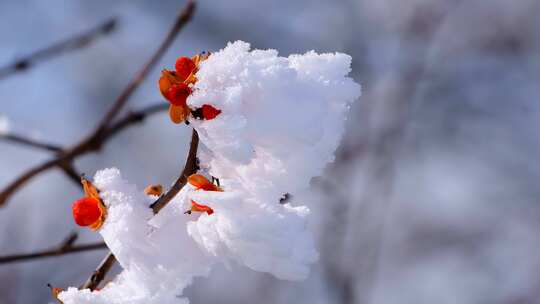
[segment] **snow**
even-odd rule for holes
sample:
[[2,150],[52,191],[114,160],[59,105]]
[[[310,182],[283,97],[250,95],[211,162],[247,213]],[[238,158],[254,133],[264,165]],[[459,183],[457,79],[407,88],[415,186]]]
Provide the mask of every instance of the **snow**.
[[0,115],[0,135],[3,135],[9,133],[10,125],[8,118],[2,115]]
[[186,190],[175,197],[161,213],[170,217],[161,220],[159,227],[152,226],[149,222],[153,214],[149,206],[154,198],[143,194],[143,192],[123,179],[118,169],[113,168],[100,171],[95,175],[94,183],[100,190],[100,195],[108,209],[108,216],[99,232],[124,270],[115,280],[109,283],[101,291],[78,290],[72,287],[58,296],[65,304],[78,303],[183,303],[176,296],[188,285],[195,276],[203,276],[209,273],[212,260],[199,250],[196,244],[188,235],[185,227],[190,218],[180,213],[174,215],[174,207],[182,204],[185,199]]
[[[209,103],[223,112],[212,120],[191,120],[193,127],[199,132],[201,145],[199,156],[203,172],[219,178],[223,192],[202,191],[188,185],[155,217],[148,205],[156,198],[146,195],[123,179],[117,169],[107,169],[97,172],[94,181],[108,209],[108,215],[100,232],[124,270],[119,276],[99,291],[79,290],[71,288],[60,294],[60,299],[66,303],[188,303],[187,299],[178,297],[194,277],[207,275],[214,264],[236,262],[257,271],[269,273],[280,279],[303,280],[309,275],[310,265],[316,261],[318,256],[312,236],[306,225],[309,209],[293,199],[309,191],[309,183],[312,177],[321,175],[325,165],[332,161],[343,132],[346,113],[350,103],[360,96],[360,86],[347,76],[350,71],[351,56],[339,53],[319,55],[312,51],[305,54],[280,58],[275,50],[251,50],[248,43],[237,41],[212,55],[200,65],[193,94],[188,98],[188,104],[192,109]],[[192,199],[214,209],[214,214],[201,213],[185,215]],[[286,193],[292,194],[292,202],[282,205],[278,200]]]

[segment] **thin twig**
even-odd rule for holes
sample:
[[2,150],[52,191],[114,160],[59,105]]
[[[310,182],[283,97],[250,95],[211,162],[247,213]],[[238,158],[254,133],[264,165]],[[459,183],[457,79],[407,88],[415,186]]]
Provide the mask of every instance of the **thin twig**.
[[74,167],[73,163],[64,163],[59,165],[59,166],[65,174],[75,185],[80,186],[81,186],[80,177],[81,179],[81,173],[78,172]]
[[62,242],[57,246],[51,249],[31,253],[17,254],[0,257],[0,264],[4,264],[16,262],[20,262],[43,258],[64,255],[72,253],[80,252],[103,249],[107,248],[106,244],[102,242],[85,244],[77,245],[73,245],[77,238],[77,233],[72,233]]
[[[115,118],[120,112],[130,97],[161,57],[179,32],[188,22],[194,13],[195,5],[194,1],[189,1],[180,13],[176,21],[163,42],[151,58],[143,67],[136,77],[131,81],[120,95],[92,133],[71,148],[59,150],[57,157],[43,163],[29,170],[6,187],[0,194],[0,206],[4,205],[9,197],[20,187],[36,175],[55,167],[59,167],[71,177],[76,174],[72,166],[73,160],[78,157],[87,153],[100,150],[105,143],[116,134],[131,124],[142,121],[146,116],[166,109],[165,105],[157,105],[151,106],[141,111],[128,113],[123,119],[114,122]],[[197,160],[196,156],[198,144],[198,133],[193,129],[192,141],[185,166],[180,176],[166,194],[160,198],[152,205],[155,213],[165,206],[180,190],[187,180],[187,176],[197,171]],[[101,282],[116,260],[113,254],[109,253],[86,283],[80,288],[89,288],[93,290]],[[68,252],[85,251],[77,248],[81,246],[70,246]],[[51,250],[55,253],[45,252],[49,255],[60,255],[59,250]],[[93,244],[93,246],[104,246],[101,244]]]
[[[198,134],[195,129],[193,129],[190,147],[185,165],[180,175],[168,191],[160,197],[150,206],[155,214],[156,214],[171,201],[182,188],[186,184],[188,176],[195,173],[198,169],[197,158],[197,152],[199,139]],[[109,252],[89,278],[79,289],[87,289],[94,290],[101,282],[112,267],[116,260],[112,252]]]
[[126,87],[116,100],[111,108],[105,115],[98,126],[94,130],[91,134],[74,146],[59,153],[58,157],[41,164],[31,169],[22,175],[6,187],[0,194],[0,206],[4,205],[9,197],[20,187],[32,178],[37,175],[64,162],[71,162],[74,158],[87,153],[100,150],[106,141],[106,135],[110,129],[110,125],[136,89],[171,44],[176,36],[180,31],[190,20],[193,14],[195,7],[195,3],[189,0],[185,7],[180,12],[175,22],[163,41],[149,61],[145,64],[137,75]]
[[[75,232],[66,237],[64,241],[54,248],[42,251],[29,253],[17,254],[0,257],[0,264],[28,261],[42,258],[58,256],[74,253],[103,249],[108,248],[104,242],[77,245],[73,245],[78,236]],[[193,130],[190,148],[185,166],[180,176],[166,193],[156,200],[151,206],[155,214],[156,214],[180,191],[187,181],[187,176],[196,172],[198,168],[196,155],[198,147],[198,136],[197,131]],[[88,288],[95,289],[99,284],[103,280],[114,264],[116,260],[113,254],[109,252],[87,281],[81,288]]]
[[79,289],[84,289],[88,288],[93,291],[103,280],[115,263],[116,259],[113,253],[109,251],[105,257],[92,274],[88,279]]
[[43,49],[37,51],[29,55],[19,59],[10,64],[0,68],[0,79],[4,78],[19,72],[27,70],[39,62],[56,57],[66,52],[83,48],[87,46],[97,38],[112,33],[116,27],[117,22],[116,18],[112,18],[92,29],[60,42]]
[[[61,164],[67,161],[71,162],[76,158],[92,151],[91,149],[87,148],[81,150],[77,150],[77,153],[71,153],[62,152],[58,154],[58,156],[35,167],[26,172],[6,187],[0,192],[0,207],[5,204],[7,200],[15,191],[29,180],[38,174],[39,174],[54,167],[58,167],[64,170]],[[104,144],[115,135],[133,124],[141,122],[150,115],[155,114],[168,108],[166,103],[161,103],[146,107],[140,110],[131,112],[124,117],[113,124],[105,130],[100,140]],[[78,179],[76,183],[80,183]]]
[[78,233],[74,232],[73,232],[67,236],[61,244],[60,248],[66,248],[70,247],[75,243],[78,238]]
[[[74,253],[106,248],[105,243],[97,243],[85,245],[80,245],[60,250],[58,248],[41,252],[22,254],[18,254],[2,257],[0,257],[0,264],[28,260],[45,257],[60,256],[66,254]],[[136,111],[130,112],[122,119],[118,121],[109,128],[106,133],[106,138],[108,139],[129,126],[135,123],[141,122],[150,115],[158,113],[167,109],[169,107],[164,103],[157,104],[151,105]],[[74,169],[71,163],[65,164],[57,164],[71,180],[78,185],[80,185],[80,178],[81,174]]]
[[106,249],[107,247],[104,242],[100,242],[96,243],[86,244],[73,246],[66,248],[58,248],[50,250],[40,252],[25,254],[20,254],[2,257],[0,257],[0,264],[8,263],[17,262],[47,257],[57,256],[80,252],[95,250]]
[[122,93],[102,120],[95,133],[98,134],[105,130],[120,111],[129,98],[159,60],[172,43],[179,32],[190,20],[193,14],[195,7],[195,3],[189,0],[185,7],[180,12],[174,24],[161,44],[150,59],[144,66]]
[[139,123],[145,120],[148,116],[162,112],[169,108],[169,104],[164,102],[160,102],[153,105],[148,106],[137,111],[131,111],[121,119],[111,124],[103,133],[104,139],[109,140],[121,131],[130,126],[136,123]]
[[[58,153],[62,152],[62,148],[63,147],[42,142],[28,138],[19,135],[9,134],[0,135],[0,140],[4,140],[27,146],[45,150]],[[69,179],[78,185],[80,182],[80,175],[74,168],[73,164],[70,162],[65,162],[59,165],[59,166]],[[127,123],[130,124],[129,120]]]
[[42,142],[32,139],[20,135],[10,134],[3,134],[5,135],[0,135],[0,140],[10,141],[11,142],[31,147],[45,150],[53,152],[59,152],[63,149],[60,146],[52,144]]

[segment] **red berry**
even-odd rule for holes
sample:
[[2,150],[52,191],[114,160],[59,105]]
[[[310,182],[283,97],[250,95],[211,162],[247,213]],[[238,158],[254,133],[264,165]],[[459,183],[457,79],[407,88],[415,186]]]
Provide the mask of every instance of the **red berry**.
[[202,107],[202,115],[205,120],[209,120],[213,119],[221,113],[222,111],[210,105],[206,104],[205,103]]
[[165,95],[166,99],[172,104],[178,106],[185,106],[187,98],[191,93],[192,92],[191,88],[187,85],[183,83],[179,83],[171,86],[167,91]]
[[196,66],[192,59],[191,59],[187,57],[179,57],[177,60],[175,65],[176,71],[180,79],[184,80],[195,70]]
[[102,212],[99,205],[100,203],[98,199],[90,197],[86,197],[78,200],[73,203],[72,208],[73,216],[76,223],[81,226],[89,226],[95,223],[101,218]]

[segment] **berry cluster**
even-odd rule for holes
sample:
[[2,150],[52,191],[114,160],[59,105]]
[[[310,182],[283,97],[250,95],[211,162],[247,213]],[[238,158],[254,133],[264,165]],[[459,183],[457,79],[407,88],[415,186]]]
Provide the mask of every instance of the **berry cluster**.
[[[195,74],[198,70],[199,64],[208,58],[210,54],[204,53],[191,58],[185,57],[179,57],[176,62],[174,71],[167,70],[163,70],[158,83],[161,93],[170,103],[169,113],[171,120],[175,123],[180,123],[186,121],[191,115],[194,119],[209,120],[216,118],[222,111],[209,104],[204,104],[199,108],[191,109],[187,104],[187,98],[193,91],[192,87],[197,80]],[[84,187],[85,197],[75,201],[72,206],[73,217],[76,223],[81,226],[86,226],[94,230],[98,230],[102,225],[106,217],[107,211],[106,207],[100,197],[97,189],[87,180],[82,177],[82,183]],[[202,175],[198,174],[193,174],[188,178],[188,182],[198,190],[211,191],[223,191],[219,186],[215,185]],[[191,212],[205,212],[209,215],[213,214],[214,210],[208,206],[196,202],[192,200],[191,207],[186,213],[191,214]],[[159,185],[151,185],[144,190],[147,195],[161,195],[163,188]]]
[[171,120],[176,123],[186,122],[190,114],[193,118],[207,120],[215,119],[222,111],[208,104],[204,104],[201,108],[191,109],[187,104],[187,98],[193,91],[192,87],[197,80],[195,74],[198,70],[199,64],[208,58],[209,54],[204,53],[191,58],[187,57],[179,57],[176,62],[174,71],[167,70],[163,70],[159,82],[159,87],[162,94],[170,103],[169,113]]

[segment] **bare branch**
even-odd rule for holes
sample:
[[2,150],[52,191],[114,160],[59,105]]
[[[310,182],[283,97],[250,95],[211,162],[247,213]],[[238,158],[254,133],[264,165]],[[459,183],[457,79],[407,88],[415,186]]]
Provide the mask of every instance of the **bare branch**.
[[161,102],[156,104],[148,106],[137,111],[130,112],[121,119],[113,123],[103,132],[103,136],[104,140],[110,140],[115,135],[126,128],[136,123],[139,123],[143,121],[149,116],[166,110],[169,108],[169,103]]
[[[110,125],[114,119],[126,103],[133,93],[167,49],[180,31],[190,20],[195,9],[195,3],[189,0],[185,7],[180,12],[176,20],[163,42],[149,60],[142,68],[135,78],[130,82],[114,103],[111,109],[105,115],[100,123],[92,133],[74,146],[59,153],[58,157],[31,169],[22,175],[6,187],[0,194],[0,206],[4,205],[9,197],[20,187],[36,175],[48,170],[65,162],[71,162],[74,158],[87,153],[100,150],[109,135],[116,133]],[[121,124],[115,123],[116,128],[122,129],[126,127]]]
[[[198,134],[195,129],[193,129],[190,147],[185,165],[180,175],[168,191],[160,197],[150,206],[156,214],[171,201],[174,197],[182,188],[186,184],[188,176],[195,173],[198,169],[197,158],[198,143],[199,141]],[[94,290],[102,281],[116,260],[113,254],[110,251],[107,256],[103,260],[87,281],[79,289],[84,289],[88,288]]]
[[60,164],[59,165],[59,166],[65,174],[75,185],[80,186],[81,186],[81,180],[80,182],[81,174],[74,167],[73,163],[71,162],[65,162]]
[[[131,124],[142,121],[146,116],[166,109],[166,105],[154,105],[141,111],[128,113],[123,119],[113,122],[136,89],[156,64],[179,32],[190,21],[196,7],[194,1],[189,1],[180,14],[161,45],[119,96],[92,133],[71,148],[58,151],[58,156],[31,169],[22,175],[6,187],[0,194],[0,206],[5,204],[8,198],[20,187],[33,177],[53,167],[59,167],[69,176],[73,179],[77,174],[72,165],[73,159],[90,152],[100,150],[107,140]],[[193,129],[192,141],[184,169],[169,191],[159,198],[152,206],[154,213],[158,212],[177,194],[187,181],[187,176],[197,171],[197,163],[198,133]],[[65,253],[95,249],[105,247],[104,243],[75,246],[71,246],[76,237],[71,237],[58,248],[44,252],[13,256],[3,258],[7,261],[26,259],[47,256],[61,255]],[[116,259],[110,251],[84,285],[80,288],[89,288],[93,290],[97,287],[114,264]]]
[[109,34],[115,30],[117,22],[116,18],[112,18],[90,30],[50,46],[19,59],[12,63],[0,68],[0,79],[4,78],[19,72],[27,70],[38,63],[61,55],[67,52],[83,48],[89,45],[99,37]]
[[32,178],[38,174],[48,170],[60,164],[62,160],[68,159],[67,157],[59,158],[61,157],[49,160],[37,166],[32,168],[21,175],[15,180],[3,189],[0,193],[0,206],[4,206],[7,200],[17,189],[23,185]]
[[73,232],[67,236],[64,240],[61,245],[61,248],[68,248],[72,246],[78,238],[78,234],[75,232]]
[[[27,261],[46,257],[61,256],[67,254],[108,248],[104,242],[79,245],[73,245],[79,236],[75,233],[72,233],[62,242],[54,248],[46,250],[31,253],[17,254],[0,257],[0,264],[5,264],[9,263]],[[154,202],[151,207],[156,215],[182,188],[186,184],[188,176],[196,172],[198,168],[196,155],[198,148],[198,136],[197,131],[193,130],[191,142],[186,163],[179,178],[174,183],[168,191]],[[101,283],[116,261],[113,254],[109,252],[87,281],[81,288],[89,288],[93,290]],[[158,107],[147,108],[157,111]]]
[[110,270],[115,263],[116,259],[112,252],[109,252],[95,270],[89,278],[79,289],[84,289],[88,288],[93,290],[102,282],[106,275]]
[[[37,175],[52,168],[57,166],[64,170],[61,164],[67,161],[70,162],[76,158],[92,151],[91,147],[87,146],[87,148],[76,150],[76,153],[72,152],[71,153],[62,151],[57,157],[41,164],[31,169],[20,176],[14,181],[0,192],[0,207],[5,204],[9,197],[23,185],[32,178]],[[121,131],[134,124],[141,122],[150,115],[158,113],[167,109],[169,107],[164,102],[146,107],[140,110],[131,112],[124,117],[107,128],[100,139],[100,145],[106,143],[108,140]],[[71,171],[68,175],[75,181],[75,180]],[[79,179],[77,179],[77,183],[79,183]]]
[[161,44],[147,63],[143,67],[137,75],[136,75],[118,98],[109,111],[102,120],[95,133],[98,134],[105,130],[116,116],[139,85],[146,77],[172,43],[179,32],[190,20],[193,14],[195,8],[195,4],[193,1],[189,1],[186,5],[180,12],[174,24]]
[[31,147],[45,150],[55,152],[59,152],[63,149],[60,146],[47,143],[45,143],[18,135],[12,134],[3,134],[5,135],[0,135],[0,140],[10,141],[11,142]]
[[0,264],[4,264],[16,262],[20,262],[32,260],[49,257],[58,256],[64,255],[72,253],[89,251],[94,250],[100,250],[108,247],[102,242],[86,244],[78,245],[73,245],[77,238],[78,237],[76,233],[72,233],[62,242],[57,246],[51,249],[30,253],[9,255],[0,257]]

